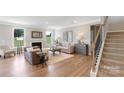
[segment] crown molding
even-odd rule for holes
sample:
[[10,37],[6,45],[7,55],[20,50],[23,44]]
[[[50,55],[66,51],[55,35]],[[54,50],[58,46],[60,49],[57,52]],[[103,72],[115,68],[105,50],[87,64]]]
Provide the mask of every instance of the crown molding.
[[99,24],[101,21],[100,17],[99,19],[94,20],[85,22],[83,23],[75,24],[67,26],[63,26],[63,27],[57,29],[62,29],[74,27],[85,25],[90,24],[91,25],[95,24]]
[[58,27],[48,27],[36,26],[30,25],[16,24],[2,21],[0,21],[1,26],[2,25],[6,25],[11,26],[20,27],[33,28],[39,29],[50,30],[56,30],[68,28],[80,26],[90,24],[90,25],[97,24],[101,22],[101,18],[98,19],[89,21],[82,23],[81,23],[77,24],[79,23],[75,24],[66,26]]

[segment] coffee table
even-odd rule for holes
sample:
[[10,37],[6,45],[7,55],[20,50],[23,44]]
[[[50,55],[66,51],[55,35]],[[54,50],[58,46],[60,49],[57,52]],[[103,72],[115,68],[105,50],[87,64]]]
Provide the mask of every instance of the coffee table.
[[50,48],[50,51],[54,53],[52,54],[55,55],[55,52],[59,52],[61,55],[61,48]]

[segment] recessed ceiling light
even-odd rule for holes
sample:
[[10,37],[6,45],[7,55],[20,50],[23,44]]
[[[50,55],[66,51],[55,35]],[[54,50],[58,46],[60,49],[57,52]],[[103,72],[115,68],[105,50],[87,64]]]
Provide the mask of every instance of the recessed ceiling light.
[[73,20],[73,23],[76,24],[78,22],[75,20]]

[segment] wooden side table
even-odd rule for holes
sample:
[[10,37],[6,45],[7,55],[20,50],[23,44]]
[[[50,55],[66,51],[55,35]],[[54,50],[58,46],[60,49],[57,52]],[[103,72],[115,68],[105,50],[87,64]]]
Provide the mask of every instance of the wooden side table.
[[40,52],[35,53],[39,56],[40,56],[40,62],[44,68],[44,64],[47,65],[46,62],[45,58],[46,54],[47,53]]

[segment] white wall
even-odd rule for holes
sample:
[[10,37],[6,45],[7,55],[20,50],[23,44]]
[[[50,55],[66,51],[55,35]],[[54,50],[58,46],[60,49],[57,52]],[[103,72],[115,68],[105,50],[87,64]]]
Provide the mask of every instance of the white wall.
[[90,38],[90,25],[85,25],[81,26],[77,26],[75,27],[65,28],[58,31],[61,33],[58,33],[54,36],[60,36],[63,41],[63,32],[66,31],[73,31],[73,43],[77,43],[79,35],[79,34],[83,34],[85,41],[86,39],[88,44],[89,44]]
[[121,30],[124,30],[124,16],[110,16],[108,20],[109,26],[108,25],[109,31]]
[[[25,29],[25,36],[26,34],[25,38],[25,42],[26,40],[25,45],[27,46],[31,46],[31,42],[42,42],[43,44],[43,46],[45,46],[45,42],[44,37],[45,39],[45,34],[43,29],[36,28],[22,27],[17,26],[19,27],[15,26],[5,25],[0,25],[0,45],[3,44],[5,44],[11,47],[13,47],[13,29],[16,28],[21,28]],[[43,33],[43,38],[41,39],[32,39],[31,36],[31,31],[42,31]]]
[[5,44],[10,46],[11,48],[12,46],[12,28],[9,26],[4,25],[0,25],[0,44]]

